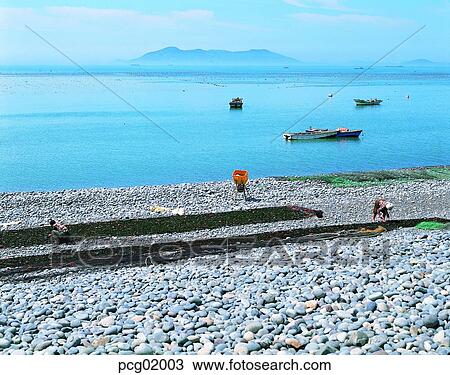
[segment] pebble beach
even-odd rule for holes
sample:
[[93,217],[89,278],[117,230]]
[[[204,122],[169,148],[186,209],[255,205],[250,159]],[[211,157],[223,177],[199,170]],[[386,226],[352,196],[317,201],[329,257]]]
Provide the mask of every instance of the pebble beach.
[[[312,256],[280,264],[277,254],[266,265],[255,262],[226,262],[222,259],[192,259],[181,263],[141,268],[102,269],[78,271],[21,282],[1,284],[0,347],[2,354],[296,354],[450,354],[450,298],[450,231],[428,233],[412,229],[402,229],[368,240],[368,248],[373,250],[373,256],[361,261],[355,247],[341,248],[339,263],[310,244],[302,247],[288,246],[287,254],[306,253]],[[389,258],[382,260],[377,254],[381,241],[389,241]],[[255,249],[253,254],[236,254],[246,259],[258,259],[258,253],[265,249]]]
[[[213,255],[166,264],[141,267],[57,269],[0,279],[0,354],[353,354],[450,354],[450,233],[449,229],[428,231],[411,228],[401,228],[373,237],[344,242],[336,240],[262,247],[226,255]],[[232,236],[308,226],[369,222],[373,200],[382,195],[394,203],[393,218],[450,218],[450,181],[418,181],[366,187],[337,188],[318,182],[302,182],[268,178],[252,181],[250,201],[235,199],[229,182],[112,189],[96,189],[53,192],[1,193],[0,222],[22,220],[14,229],[39,226],[51,216],[68,224],[156,216],[148,207],[156,205],[172,208],[183,207],[190,214],[297,204],[324,211],[324,218],[259,224],[182,233],[170,233],[151,236],[151,240],[193,239],[227,235]],[[32,251],[51,251],[51,246],[42,245],[33,249],[0,249],[0,257]]]

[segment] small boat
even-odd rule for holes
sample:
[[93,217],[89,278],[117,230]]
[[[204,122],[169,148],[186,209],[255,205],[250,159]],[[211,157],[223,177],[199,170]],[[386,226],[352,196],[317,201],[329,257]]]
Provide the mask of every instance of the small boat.
[[359,137],[359,136],[362,132],[362,130],[351,130],[347,128],[338,128],[337,131],[336,137]]
[[335,138],[337,134],[337,130],[317,130],[315,131],[311,129],[304,132],[288,133],[284,133],[283,136],[285,140],[310,140],[330,138]]
[[238,98],[234,98],[229,102],[230,108],[236,108],[241,109],[243,105],[243,98],[237,97]]
[[366,106],[375,105],[379,105],[383,100],[375,98],[374,99],[370,99],[366,100],[362,99],[354,99],[355,102],[357,106]]

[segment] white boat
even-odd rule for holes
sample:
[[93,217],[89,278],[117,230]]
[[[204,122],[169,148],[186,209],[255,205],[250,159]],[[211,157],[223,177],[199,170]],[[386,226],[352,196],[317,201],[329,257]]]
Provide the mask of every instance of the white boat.
[[337,133],[337,130],[327,130],[311,131],[312,130],[304,132],[288,133],[284,133],[283,136],[285,139],[290,141],[293,140],[311,140],[328,138],[332,138],[336,137]]

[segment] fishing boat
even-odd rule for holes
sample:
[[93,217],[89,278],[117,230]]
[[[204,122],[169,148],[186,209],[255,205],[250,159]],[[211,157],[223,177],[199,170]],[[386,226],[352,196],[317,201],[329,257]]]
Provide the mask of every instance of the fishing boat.
[[237,97],[235,98],[234,98],[229,102],[230,108],[236,108],[241,109],[243,106],[243,98]]
[[354,99],[355,102],[357,106],[366,106],[375,105],[379,105],[383,100],[375,98],[374,99],[370,99],[366,100],[362,99]]
[[336,136],[337,138],[344,137],[359,137],[362,132],[362,130],[351,130],[347,128],[339,128],[338,127]]
[[319,139],[332,138],[336,137],[337,131],[338,130],[322,130],[312,131],[312,129],[309,130],[304,132],[286,133],[283,134],[284,139],[289,141],[296,140],[314,140]]

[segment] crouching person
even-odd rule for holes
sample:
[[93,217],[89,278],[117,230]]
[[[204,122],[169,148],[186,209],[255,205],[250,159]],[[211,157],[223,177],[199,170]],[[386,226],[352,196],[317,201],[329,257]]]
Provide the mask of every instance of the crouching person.
[[49,223],[52,229],[51,233],[49,234],[49,238],[50,238],[53,244],[58,245],[65,243],[69,243],[70,238],[70,234],[67,227],[61,223],[57,223],[55,220],[51,219]]

